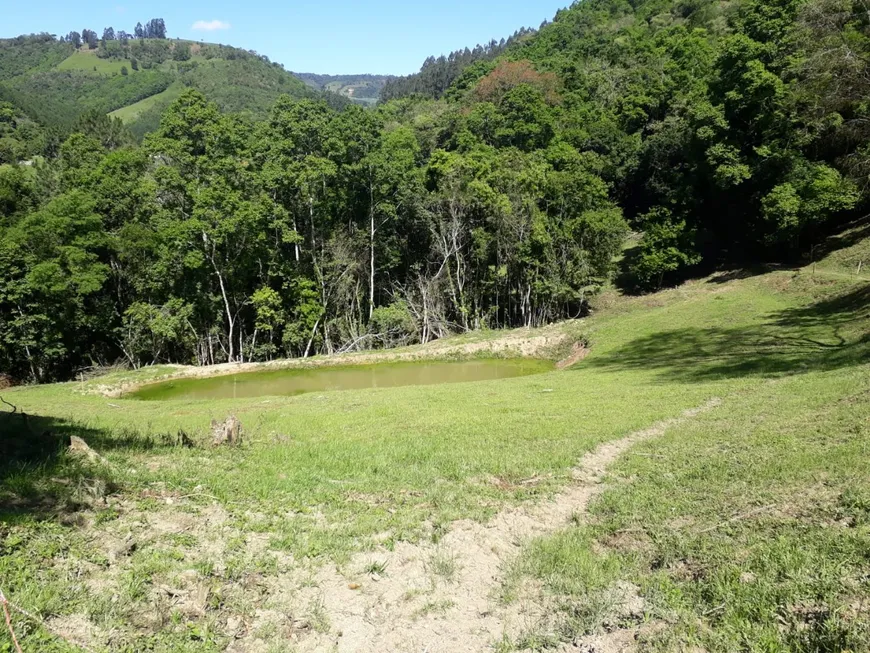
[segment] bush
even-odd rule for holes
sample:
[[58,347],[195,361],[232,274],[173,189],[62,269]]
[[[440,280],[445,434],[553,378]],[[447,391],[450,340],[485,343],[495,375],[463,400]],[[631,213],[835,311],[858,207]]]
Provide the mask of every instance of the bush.
[[635,276],[639,286],[646,289],[660,288],[666,276],[677,272],[682,269],[700,263],[700,257],[694,249],[694,231],[688,228],[685,221],[674,217],[669,210],[660,207],[655,209],[641,218],[645,231],[639,250],[639,255],[633,265],[631,270]]
[[419,339],[419,330],[407,303],[402,299],[387,306],[374,309],[368,330],[376,342],[380,342],[383,347],[387,348],[411,344]]

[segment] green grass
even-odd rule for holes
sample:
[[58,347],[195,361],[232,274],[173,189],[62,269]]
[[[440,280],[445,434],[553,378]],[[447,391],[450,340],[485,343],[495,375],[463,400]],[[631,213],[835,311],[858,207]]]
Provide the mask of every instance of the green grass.
[[122,67],[126,67],[130,74],[136,73],[132,68],[129,60],[102,58],[95,55],[96,51],[91,51],[77,50],[57,66],[57,70],[75,70],[87,72],[103,75],[120,75]]
[[135,103],[114,111],[108,115],[121,119],[125,124],[134,122],[139,119],[142,115],[150,110],[160,107],[164,108],[180,96],[184,90],[184,86],[180,83],[176,82],[160,93],[151,96]]
[[[229,640],[216,621],[224,614],[254,614],[245,586],[275,574],[287,554],[296,562],[344,561],[355,551],[425,538],[434,540],[457,518],[484,520],[506,505],[545,498],[566,484],[575,461],[596,446],[720,396],[721,407],[627,454],[614,473],[624,479],[594,505],[595,520],[529,545],[509,573],[504,598],[513,599],[526,577],[537,578],[558,607],[548,628],[512,644],[537,647],[615,625],[609,612],[615,583],[635,583],[646,601],[647,618],[666,624],[645,638],[661,651],[699,645],[711,650],[860,650],[868,644],[868,617],[858,599],[868,594],[870,535],[870,471],[866,449],[870,414],[870,286],[844,276],[812,275],[808,269],[745,278],[701,280],[648,297],[601,297],[592,319],[557,327],[588,338],[593,354],[569,370],[491,382],[219,400],[145,402],[86,393],[97,384],[160,378],[168,368],[118,373],[106,380],[11,389],[1,395],[30,415],[26,425],[17,414],[2,418],[0,428],[22,435],[0,452],[0,576],[8,593],[43,616],[85,613],[93,624],[123,641],[146,636],[155,650],[222,650]],[[180,582],[191,569],[213,608],[146,623],[142,616],[162,586]],[[181,446],[185,438],[205,443],[211,421],[237,414],[246,432],[243,446],[229,449]],[[109,462],[81,462],[57,453],[57,435],[79,434]],[[170,526],[137,535],[138,545],[116,564],[105,542],[121,540],[137,521],[165,520]],[[461,563],[448,550],[427,561],[433,574],[448,583]],[[34,650],[66,650],[43,631],[20,624]],[[217,508],[227,517],[219,537],[205,526]],[[99,579],[106,568],[113,582],[85,592],[82,579]],[[313,604],[310,619],[324,628],[324,618]],[[460,338],[456,342],[497,337],[485,332]]]
[[819,248],[818,255],[822,259],[815,265],[810,267],[810,271],[823,274],[843,275],[856,281],[870,281],[870,236],[870,222],[865,219],[835,237],[828,240],[823,246]]
[[[727,375],[747,380],[726,395],[721,406],[633,450],[615,466],[613,487],[593,507],[591,520],[529,544],[510,574],[504,588],[506,601],[525,576],[540,580],[558,607],[557,615],[514,646],[553,644],[612,628],[615,610],[601,609],[600,593],[620,582],[636,583],[645,602],[644,618],[660,626],[640,630],[644,651],[861,651],[870,649],[870,555],[870,286],[804,271],[788,282],[808,303],[779,313],[748,330],[738,317],[699,330],[675,324],[651,337],[643,336],[589,363],[606,370],[652,370],[675,391]],[[786,281],[785,273],[762,277],[778,286]],[[733,294],[741,285],[730,285],[723,291]]]

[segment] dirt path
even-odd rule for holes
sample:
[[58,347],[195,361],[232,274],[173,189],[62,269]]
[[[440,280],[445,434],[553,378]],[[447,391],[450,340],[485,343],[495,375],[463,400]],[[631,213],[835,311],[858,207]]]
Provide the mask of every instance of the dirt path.
[[[340,571],[330,567],[314,572],[314,577],[295,579],[288,588],[288,578],[276,579],[273,604],[280,605],[282,593],[289,604],[308,604],[311,616],[291,637],[300,651],[453,653],[487,651],[506,637],[514,637],[542,617],[540,602],[529,601],[503,606],[495,596],[500,586],[504,565],[514,559],[523,543],[530,538],[563,529],[571,519],[582,519],[591,501],[607,487],[603,483],[608,466],[635,443],[662,435],[667,430],[721,403],[714,398],[703,405],[612,442],[608,442],[583,457],[573,474],[575,482],[565,491],[544,504],[504,510],[486,525],[470,521],[457,521],[438,543],[400,544],[395,549],[357,556]],[[631,650],[633,637],[629,631],[620,631],[581,642],[562,650],[607,653]],[[262,650],[256,640],[244,635],[228,649],[237,652]],[[642,601],[637,597],[626,596],[625,601]]]

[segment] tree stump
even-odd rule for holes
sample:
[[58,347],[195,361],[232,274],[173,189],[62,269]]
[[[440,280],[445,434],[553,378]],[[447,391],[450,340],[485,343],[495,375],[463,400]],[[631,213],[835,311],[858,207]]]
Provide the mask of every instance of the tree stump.
[[213,419],[211,423],[212,439],[213,446],[232,445],[237,445],[241,443],[242,429],[241,423],[234,415],[230,415],[224,422],[218,422]]

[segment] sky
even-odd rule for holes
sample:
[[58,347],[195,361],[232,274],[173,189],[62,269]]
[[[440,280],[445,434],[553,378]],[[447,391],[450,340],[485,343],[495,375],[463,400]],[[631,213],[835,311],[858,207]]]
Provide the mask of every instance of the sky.
[[411,0],[209,0],[140,1],[124,0],[91,0],[82,3],[65,0],[39,0],[35,2],[3,2],[0,38],[35,32],[47,32],[59,35],[88,28],[100,34],[105,26],[132,32],[137,21],[145,22],[153,17],[165,19],[169,37],[218,42],[256,51],[284,65],[289,71],[328,74],[408,74],[417,71],[426,57],[509,36],[520,27],[538,27],[542,21],[552,19],[558,9],[569,4],[571,0],[438,0],[430,3]]

